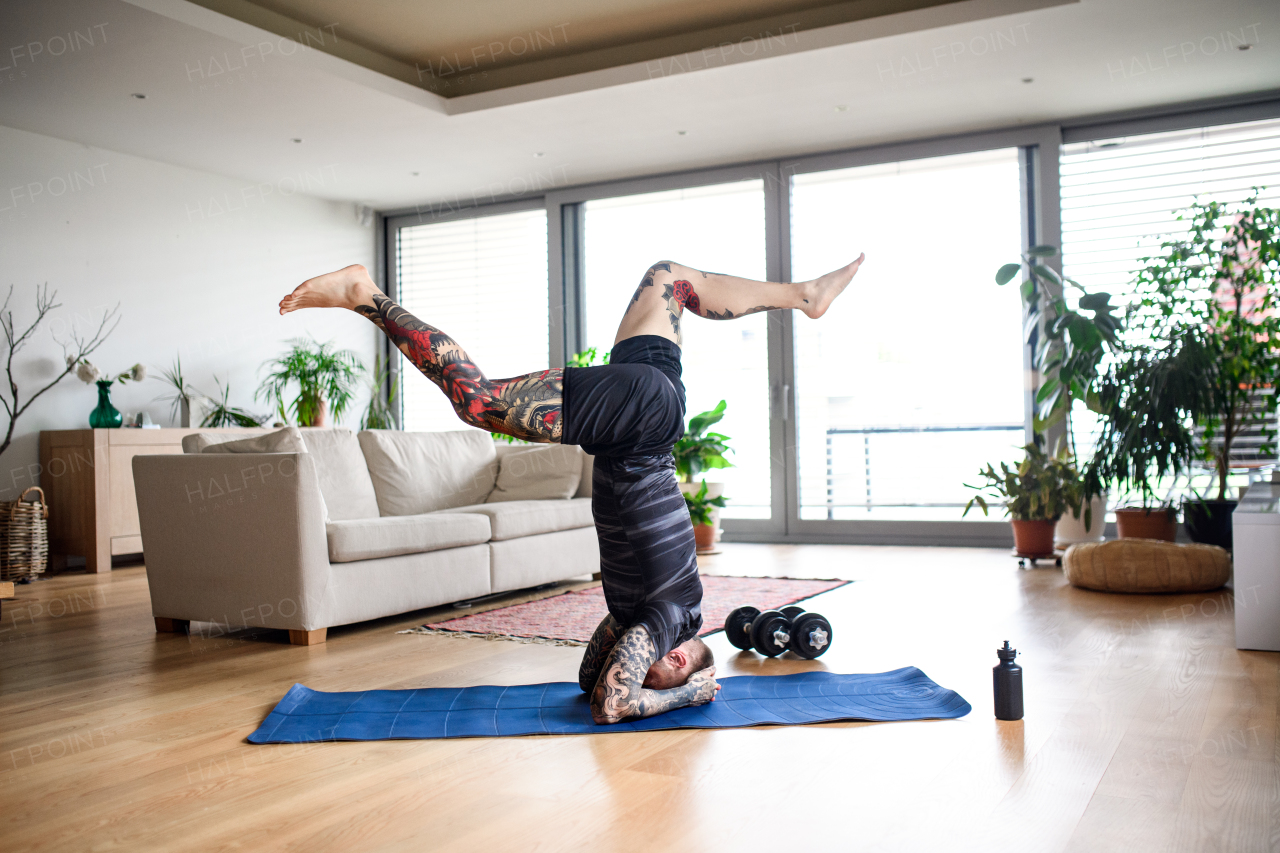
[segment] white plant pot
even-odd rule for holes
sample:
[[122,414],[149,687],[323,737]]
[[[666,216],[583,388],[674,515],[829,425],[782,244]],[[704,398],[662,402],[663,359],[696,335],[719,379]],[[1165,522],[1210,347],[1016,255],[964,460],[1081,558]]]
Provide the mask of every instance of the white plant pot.
[[1085,528],[1085,514],[1082,510],[1078,519],[1069,511],[1064,514],[1056,524],[1054,537],[1056,546],[1064,547],[1076,543],[1104,541],[1105,515],[1107,497],[1105,493],[1093,498],[1091,502],[1091,527]]
[[[720,518],[720,508],[714,506],[711,510],[710,524],[716,532],[715,537],[716,542],[720,541],[721,531],[719,524]],[[707,497],[712,498],[724,495],[724,483],[707,482]],[[691,483],[678,483],[682,493],[696,495],[700,489],[702,480]]]
[[210,410],[210,401],[203,397],[192,397],[181,400],[180,408],[180,427],[185,428],[199,428]]

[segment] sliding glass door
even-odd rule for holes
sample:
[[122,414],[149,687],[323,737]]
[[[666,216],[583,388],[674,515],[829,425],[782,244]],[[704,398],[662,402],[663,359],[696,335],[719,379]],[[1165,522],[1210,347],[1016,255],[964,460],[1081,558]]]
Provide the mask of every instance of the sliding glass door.
[[1023,211],[1018,148],[1002,149],[797,174],[791,184],[790,227],[792,281],[806,280],[842,266],[864,251],[867,259],[850,287],[819,322],[793,314],[798,521],[958,521],[979,467],[1015,459],[1024,440],[1024,383],[1020,300],[1016,285],[1000,287],[993,282],[995,269],[1020,255]]
[[[545,369],[549,366],[547,217],[544,207],[500,212],[447,221],[405,225],[395,229],[397,299],[407,310],[456,339],[489,377],[507,377]],[[469,428],[458,419],[446,397],[398,353],[393,354],[403,374],[403,428],[412,431],[449,431]]]
[[[585,347],[594,347],[601,356],[611,348],[620,319],[647,267],[660,260],[670,259],[695,268],[755,279],[766,279],[765,182],[757,179],[683,189],[600,198],[584,202],[584,271]],[[711,321],[687,315],[683,323],[683,366],[689,416],[715,407],[721,399],[727,402],[724,419],[712,429],[730,437],[732,468],[711,472],[707,479],[724,483],[728,504],[721,516],[727,519],[765,519],[771,516],[771,475],[767,316],[762,313],[731,321]]]

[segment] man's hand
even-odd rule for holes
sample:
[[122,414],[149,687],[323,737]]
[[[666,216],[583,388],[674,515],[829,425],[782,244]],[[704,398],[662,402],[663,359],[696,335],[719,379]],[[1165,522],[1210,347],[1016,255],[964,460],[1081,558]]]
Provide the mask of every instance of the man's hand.
[[714,677],[716,670],[713,666],[692,674],[684,687],[693,688],[693,695],[689,703],[691,705],[701,705],[713,701],[720,687]]

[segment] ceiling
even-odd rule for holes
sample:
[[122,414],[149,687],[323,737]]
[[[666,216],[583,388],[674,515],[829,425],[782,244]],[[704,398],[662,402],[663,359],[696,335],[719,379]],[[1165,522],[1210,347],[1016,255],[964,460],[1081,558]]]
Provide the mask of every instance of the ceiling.
[[609,0],[560,0],[554,3],[530,3],[525,0],[474,0],[468,3],[384,0],[192,0],[198,5],[286,37],[311,29],[315,48],[396,77],[447,98],[666,57],[769,33],[782,37],[825,27],[961,3],[957,0],[728,0]]
[[[391,210],[421,203],[467,203],[520,191],[816,152],[1280,89],[1280,4],[1270,0],[1080,0],[965,0],[910,9],[885,3],[881,14],[765,37],[762,32],[640,61],[629,61],[636,39],[669,38],[674,27],[735,27],[730,11],[742,9],[746,24],[831,6],[758,0],[736,4],[622,0],[602,16],[585,2],[443,4],[385,0],[262,0],[240,3],[241,18],[183,0],[8,0],[0,19],[0,35],[18,51],[0,59],[2,125],[257,183],[276,182],[304,173],[325,176],[309,186],[313,195]],[[465,43],[562,24],[569,34],[581,31],[583,53],[614,50],[617,63],[559,76],[517,64],[503,66],[512,77],[498,87],[444,96],[386,70]],[[244,19],[261,14],[296,16],[292,36]],[[95,33],[95,43],[57,52],[58,40],[72,33]]]

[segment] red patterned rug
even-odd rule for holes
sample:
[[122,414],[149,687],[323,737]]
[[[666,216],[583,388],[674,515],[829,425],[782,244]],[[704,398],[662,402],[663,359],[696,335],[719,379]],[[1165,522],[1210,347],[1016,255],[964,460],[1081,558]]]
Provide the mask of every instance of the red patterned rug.
[[[411,633],[445,633],[569,645],[585,645],[607,612],[602,588],[596,587],[555,595],[539,600],[512,605],[436,623],[427,623]],[[704,597],[702,607],[704,624],[700,636],[723,630],[724,620],[734,608],[748,604],[764,609],[776,609],[846,585],[850,581],[800,579],[703,576]]]

